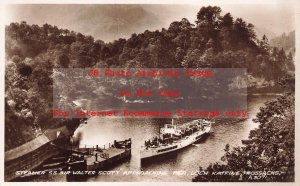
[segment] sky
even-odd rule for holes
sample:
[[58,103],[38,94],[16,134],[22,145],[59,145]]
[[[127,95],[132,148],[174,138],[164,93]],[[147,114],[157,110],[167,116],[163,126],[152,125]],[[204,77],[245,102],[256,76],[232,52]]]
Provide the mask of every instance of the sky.
[[[195,23],[197,13],[203,5],[199,4],[195,5],[147,5],[143,4],[123,5],[118,5],[114,4],[108,5],[82,5],[48,4],[22,5],[7,5],[5,22],[6,26],[12,22],[26,21],[29,24],[37,24],[41,26],[46,23],[78,32],[86,35],[90,35],[97,39],[107,42],[122,38],[128,38],[133,33],[139,33],[143,32],[147,29],[151,31],[164,28],[168,28],[172,21],[180,21],[183,17],[187,18],[190,22]],[[255,25],[255,29],[259,38],[265,33],[270,39],[283,33],[287,33],[295,29],[294,12],[294,7],[289,4],[278,3],[276,4],[226,4],[220,5],[223,15],[229,11],[234,18],[241,17],[246,21]]]

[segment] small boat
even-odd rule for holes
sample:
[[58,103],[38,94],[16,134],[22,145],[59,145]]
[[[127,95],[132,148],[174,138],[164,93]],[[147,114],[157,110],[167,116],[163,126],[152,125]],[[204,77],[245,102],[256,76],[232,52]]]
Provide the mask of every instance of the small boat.
[[145,145],[141,146],[140,155],[141,160],[147,159],[168,153],[173,152],[188,146],[200,140],[209,134],[211,130],[213,121],[205,119],[200,119],[191,121],[187,123],[179,124],[174,125],[173,118],[172,120],[172,124],[165,124],[164,127],[160,129],[160,137],[153,137],[151,140],[145,141]]

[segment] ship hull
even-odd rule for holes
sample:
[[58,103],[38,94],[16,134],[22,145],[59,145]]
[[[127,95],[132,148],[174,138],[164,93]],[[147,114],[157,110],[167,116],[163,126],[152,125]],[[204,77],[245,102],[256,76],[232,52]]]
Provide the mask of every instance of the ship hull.
[[141,161],[142,161],[165,155],[170,153],[175,152],[188,146],[198,141],[202,140],[207,136],[209,135],[211,126],[202,131],[198,131],[177,141],[173,142],[172,144],[168,144],[168,145],[155,148],[150,148],[143,150],[141,150],[140,155]]

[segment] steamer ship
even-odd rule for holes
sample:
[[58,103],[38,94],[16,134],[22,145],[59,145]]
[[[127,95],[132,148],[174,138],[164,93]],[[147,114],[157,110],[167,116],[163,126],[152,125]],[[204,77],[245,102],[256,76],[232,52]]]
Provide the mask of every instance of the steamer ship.
[[167,153],[174,152],[178,150],[188,146],[202,139],[206,136],[210,134],[212,126],[213,121],[205,119],[200,119],[185,123],[181,124],[174,124],[174,120],[172,118],[172,124],[165,124],[163,128],[160,129],[160,133],[159,137],[154,137],[150,140],[145,141],[145,144],[141,147],[140,154],[141,161],[162,155]]

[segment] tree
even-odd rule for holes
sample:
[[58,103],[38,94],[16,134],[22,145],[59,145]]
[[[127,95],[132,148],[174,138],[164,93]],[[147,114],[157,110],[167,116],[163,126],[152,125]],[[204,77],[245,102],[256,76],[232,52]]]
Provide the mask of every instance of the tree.
[[267,39],[266,35],[263,35],[263,36],[260,42],[259,43],[259,47],[262,53],[265,54],[269,53],[270,49],[268,38]]
[[175,54],[175,59],[178,63],[182,63],[181,62],[183,59],[185,55],[185,52],[182,48],[178,47],[177,48]]
[[22,62],[22,64],[21,62],[18,66],[18,72],[19,72],[21,76],[30,76],[32,72],[32,71],[31,67],[27,65]]
[[17,23],[11,23],[9,27],[9,31],[15,34],[14,35],[15,40],[18,40],[18,34],[19,24]]
[[233,18],[230,13],[228,13],[224,15],[222,19],[221,26],[220,34],[219,34],[221,42],[220,40],[220,43],[222,48],[228,50],[234,48],[232,47],[233,43]]
[[221,20],[222,19],[220,15],[221,11],[221,8],[216,6],[210,6],[206,7],[202,7],[200,10],[197,14],[197,19],[196,21],[198,29],[206,35],[208,35],[205,37],[210,37],[215,38],[217,32],[215,31],[219,30],[220,26]]
[[56,63],[58,67],[64,68],[68,68],[70,63],[69,57],[65,54],[62,54],[58,56],[56,60]]
[[224,29],[224,27],[228,28],[232,28],[233,24],[233,18],[231,14],[230,13],[226,13],[222,18],[221,25]]
[[46,22],[42,27],[43,35],[44,33],[44,38],[46,38],[48,36],[49,30],[51,26],[52,25],[47,24]]
[[179,21],[175,21],[171,23],[168,29],[168,32],[175,33],[173,34],[178,34],[181,30],[181,23]]
[[247,24],[242,18],[237,18],[234,23],[233,41],[235,45],[237,48],[242,47],[251,47],[256,44],[254,44],[254,39],[255,41],[256,35],[254,29],[254,25],[250,24],[251,23]]

